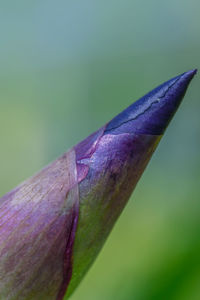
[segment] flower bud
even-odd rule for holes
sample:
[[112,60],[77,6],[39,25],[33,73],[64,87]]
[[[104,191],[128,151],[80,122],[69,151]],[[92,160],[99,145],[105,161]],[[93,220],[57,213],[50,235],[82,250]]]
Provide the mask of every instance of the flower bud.
[[166,128],[178,107],[196,70],[192,70],[174,78],[161,85],[133,104],[103,127],[70,150],[36,175],[26,181],[0,199],[0,300],[62,300],[64,296],[69,297],[84,275],[98,254],[114,224],[124,207],[150,159]]

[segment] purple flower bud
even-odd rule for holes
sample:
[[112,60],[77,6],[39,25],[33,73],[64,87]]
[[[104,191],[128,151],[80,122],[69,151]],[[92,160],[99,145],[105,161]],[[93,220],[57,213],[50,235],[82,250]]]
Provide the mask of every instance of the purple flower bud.
[[193,70],[174,78],[160,86],[133,104],[106,125],[73,148],[40,172],[0,199],[0,299],[13,300],[62,300],[65,294],[69,297],[94,260],[131,194],[153,153],[163,133],[178,107],[191,80],[197,70]]

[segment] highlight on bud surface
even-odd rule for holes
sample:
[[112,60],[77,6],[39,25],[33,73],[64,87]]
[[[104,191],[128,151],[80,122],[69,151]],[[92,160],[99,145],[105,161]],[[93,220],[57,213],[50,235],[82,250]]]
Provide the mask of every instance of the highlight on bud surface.
[[84,275],[94,260],[126,203],[144,170],[164,132],[169,122],[177,109],[196,70],[192,70],[174,78],[161,85],[133,104],[103,127],[70,150],[36,175],[26,181],[9,193],[0,198],[0,300],[60,300],[69,297]]

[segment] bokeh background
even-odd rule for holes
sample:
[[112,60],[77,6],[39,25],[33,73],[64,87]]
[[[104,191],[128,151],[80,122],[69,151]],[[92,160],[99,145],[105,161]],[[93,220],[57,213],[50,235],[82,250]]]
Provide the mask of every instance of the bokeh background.
[[[2,195],[102,125],[131,103],[162,82],[185,71],[195,67],[200,67],[200,0],[170,0],[166,1],[146,0],[76,0],[48,0],[20,1],[0,0],[0,183],[0,195]],[[154,300],[158,299],[191,300],[200,299],[200,119],[200,80],[198,75],[192,83],[181,107],[167,131],[152,160],[110,236],[97,260],[71,299],[76,300]]]

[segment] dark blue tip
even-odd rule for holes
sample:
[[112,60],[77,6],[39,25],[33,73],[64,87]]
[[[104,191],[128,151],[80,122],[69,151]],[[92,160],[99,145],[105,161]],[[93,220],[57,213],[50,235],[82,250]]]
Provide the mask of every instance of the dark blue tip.
[[134,103],[121,113],[108,123],[104,134],[136,133],[140,134],[161,135],[165,130],[177,109],[180,103],[184,96],[188,86],[191,80],[198,70],[195,69],[184,73],[164,83],[156,88]]

